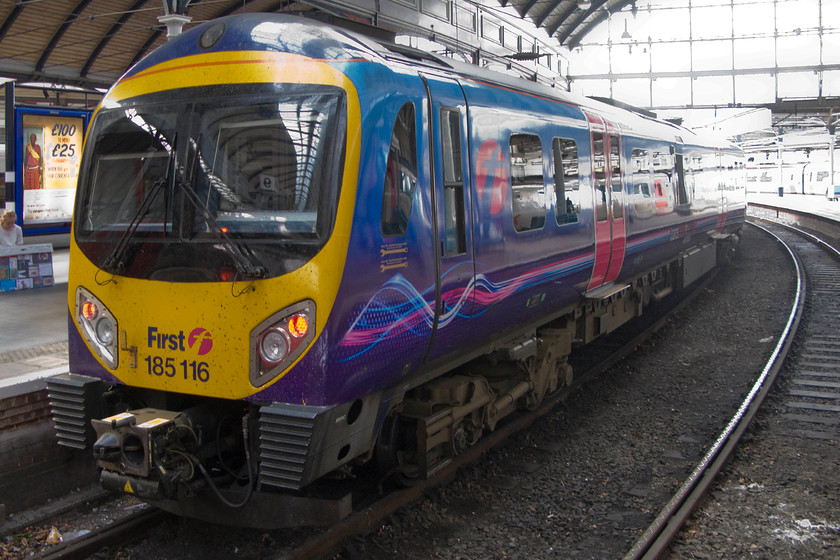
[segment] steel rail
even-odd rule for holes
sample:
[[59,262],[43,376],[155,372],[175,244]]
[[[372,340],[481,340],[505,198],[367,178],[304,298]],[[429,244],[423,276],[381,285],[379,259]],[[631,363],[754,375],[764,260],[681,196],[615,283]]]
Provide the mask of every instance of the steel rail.
[[122,545],[136,538],[140,538],[144,535],[153,527],[170,518],[171,514],[156,508],[150,507],[131,514],[108,525],[94,530],[89,533],[74,539],[62,542],[28,558],[35,560],[81,560],[89,557],[105,547]]
[[704,497],[715,478],[734,453],[741,439],[773,385],[792,344],[804,311],[806,288],[806,281],[802,263],[791,248],[777,236],[758,224],[747,222],[772,236],[785,247],[795,266],[797,283],[795,297],[787,323],[771,356],[751,389],[733,417],[701,460],[647,529],[624,556],[624,560],[655,559],[664,553],[688,517]]

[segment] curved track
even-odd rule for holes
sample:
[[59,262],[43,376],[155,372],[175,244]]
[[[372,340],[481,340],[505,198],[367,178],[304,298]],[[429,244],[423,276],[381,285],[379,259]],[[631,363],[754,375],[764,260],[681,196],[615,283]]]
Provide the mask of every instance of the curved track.
[[[805,231],[777,222],[763,222],[763,225],[753,224],[769,233],[784,245],[796,265],[798,288],[787,325],[764,369],[739,409],[712,447],[649,527],[625,556],[625,560],[658,558],[663,555],[687,518],[704,497],[712,482],[726,462],[731,458],[739,442],[772,386],[800,329],[804,339],[806,351],[793,371],[787,405],[794,412],[784,415],[783,427],[790,435],[837,440],[840,409],[836,404],[839,396],[836,370],[840,367],[840,336],[836,336],[838,311],[837,296],[840,291],[840,252],[821,239]],[[801,323],[807,299],[811,312],[806,322]]]
[[698,283],[684,293],[680,294],[681,298],[672,306],[666,309],[631,339],[622,341],[621,345],[576,377],[573,383],[551,398],[547,398],[537,410],[518,414],[486,436],[465,453],[457,457],[445,470],[413,487],[394,492],[361,511],[356,511],[344,521],[316,535],[293,551],[281,557],[285,560],[303,560],[330,553],[346,538],[374,529],[391,513],[416,501],[429,489],[455,476],[458,469],[480,459],[487,451],[500,444],[547,413],[558,403],[579,388],[581,384],[586,383],[632,352],[702,292],[711,280],[713,275]]

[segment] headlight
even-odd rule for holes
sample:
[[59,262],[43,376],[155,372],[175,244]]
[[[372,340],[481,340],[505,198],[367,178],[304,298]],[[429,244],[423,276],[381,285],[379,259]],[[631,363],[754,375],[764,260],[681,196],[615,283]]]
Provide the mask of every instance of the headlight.
[[288,337],[283,331],[277,330],[270,330],[263,334],[260,344],[260,352],[262,359],[273,364],[279,362],[287,355],[289,348],[289,341]]
[[278,376],[300,356],[315,336],[315,303],[307,299],[276,313],[252,330],[251,335],[252,356],[251,361],[251,382],[254,387],[262,386]]
[[116,368],[118,361],[118,350],[116,341],[117,321],[107,308],[94,296],[86,289],[79,287],[76,293],[75,318],[81,334],[99,357],[111,368]]
[[114,329],[113,324],[108,317],[103,317],[97,321],[95,330],[98,341],[106,346],[112,344],[114,336],[113,338]]

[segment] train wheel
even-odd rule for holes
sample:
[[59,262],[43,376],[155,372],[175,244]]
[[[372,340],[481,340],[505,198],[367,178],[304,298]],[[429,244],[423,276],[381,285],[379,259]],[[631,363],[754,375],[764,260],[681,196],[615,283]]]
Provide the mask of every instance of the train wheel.
[[382,474],[387,477],[395,477],[401,485],[409,485],[418,478],[416,431],[413,422],[404,420],[399,413],[392,413],[385,419],[375,450],[375,456],[377,464]]

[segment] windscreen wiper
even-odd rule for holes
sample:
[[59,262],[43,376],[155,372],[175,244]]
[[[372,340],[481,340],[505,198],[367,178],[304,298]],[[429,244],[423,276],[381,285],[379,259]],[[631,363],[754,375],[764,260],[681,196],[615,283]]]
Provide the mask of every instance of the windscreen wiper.
[[266,278],[268,274],[267,269],[260,263],[249,247],[233,240],[217,222],[213,214],[208,207],[208,203],[204,202],[192,186],[197,177],[199,166],[203,173],[210,179],[210,183],[223,197],[228,198],[237,196],[219,178],[210,172],[200,155],[200,145],[204,134],[200,134],[196,140],[190,139],[190,146],[193,152],[193,159],[188,180],[179,181],[178,185],[194,208],[200,211],[204,221],[214,235],[233,259],[238,272],[244,277],[254,279]]
[[112,251],[104,260],[100,267],[102,269],[113,274],[118,274],[124,271],[125,265],[124,258],[129,242],[142,221],[146,216],[151,208],[152,204],[162,190],[164,186],[168,184],[169,178],[167,172],[167,177],[162,178],[154,182],[148,195],[140,206],[118,242]]
[[124,258],[129,243],[140,224],[149,212],[154,201],[165,186],[169,184],[172,173],[177,135],[176,131],[172,137],[171,147],[168,151],[169,157],[166,168],[166,173],[164,177],[155,181],[152,186],[148,195],[144,200],[133,217],[120,239],[112,251],[104,260],[100,268],[113,274],[119,274],[123,272],[126,265]]
[[267,269],[259,263],[256,257],[248,247],[234,241],[218,224],[211,212],[188,182],[182,181],[178,185],[184,194],[186,199],[202,214],[202,218],[214,235],[234,260],[238,272],[245,277],[258,279],[267,277]]

